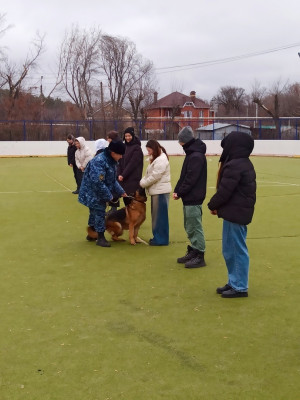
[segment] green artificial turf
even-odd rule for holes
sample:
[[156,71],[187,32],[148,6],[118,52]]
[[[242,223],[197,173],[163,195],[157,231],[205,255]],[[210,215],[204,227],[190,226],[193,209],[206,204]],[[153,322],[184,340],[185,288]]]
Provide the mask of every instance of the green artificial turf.
[[[203,208],[203,218],[207,244],[206,259],[207,267],[189,271],[175,261],[186,253],[187,239],[183,227],[182,202],[170,200],[170,245],[166,247],[152,247],[141,244],[132,247],[128,242],[112,243],[112,248],[101,248],[85,240],[88,211],[71,192],[75,187],[72,172],[64,158],[14,158],[0,159],[1,271],[0,289],[1,309],[0,400],[7,400],[184,400],[213,400],[222,398],[232,400],[298,400],[300,390],[299,291],[299,270],[300,226],[299,222],[300,159],[254,157],[258,186],[255,217],[248,231],[248,245],[250,253],[250,275],[249,298],[225,300],[215,293],[216,287],[226,283],[226,270],[221,252],[222,221],[209,214],[206,204],[214,192],[218,157],[208,157],[208,192]],[[183,157],[170,157],[173,188],[179,175]],[[150,200],[146,219],[138,236],[148,241],[151,235]]]

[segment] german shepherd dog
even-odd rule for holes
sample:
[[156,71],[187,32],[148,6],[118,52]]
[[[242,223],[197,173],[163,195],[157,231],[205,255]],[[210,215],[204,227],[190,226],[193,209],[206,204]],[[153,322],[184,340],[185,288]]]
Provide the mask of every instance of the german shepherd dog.
[[[134,245],[141,242],[146,244],[148,244],[138,237],[138,232],[141,225],[146,219],[146,205],[145,203],[147,200],[145,189],[139,188],[131,199],[131,202],[127,206],[113,212],[106,216],[105,223],[106,221],[106,229],[112,236],[112,240],[117,241],[124,241],[124,239],[120,238],[124,230],[129,230],[129,239],[131,244]],[[87,227],[88,236],[96,240],[98,235],[91,227]]]
[[139,188],[135,193],[130,202],[127,206],[113,212],[106,217],[106,229],[112,236],[112,240],[117,241],[122,241],[125,239],[119,238],[123,233],[124,230],[129,230],[129,239],[131,244],[134,245],[139,242],[143,242],[138,236],[138,232],[141,225],[146,219],[146,205],[145,203],[147,200],[145,189]]

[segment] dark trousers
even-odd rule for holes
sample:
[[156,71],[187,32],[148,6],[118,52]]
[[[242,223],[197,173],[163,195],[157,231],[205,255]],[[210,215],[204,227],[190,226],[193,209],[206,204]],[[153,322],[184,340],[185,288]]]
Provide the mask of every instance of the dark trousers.
[[78,172],[79,170],[77,166],[75,165],[77,164],[73,164],[73,168],[74,178],[76,182],[77,188],[77,190],[79,190],[81,181],[79,182],[78,176]]
[[75,180],[76,178],[77,187],[79,191],[81,184],[83,178],[84,172],[79,169],[76,167],[77,169],[76,176]]

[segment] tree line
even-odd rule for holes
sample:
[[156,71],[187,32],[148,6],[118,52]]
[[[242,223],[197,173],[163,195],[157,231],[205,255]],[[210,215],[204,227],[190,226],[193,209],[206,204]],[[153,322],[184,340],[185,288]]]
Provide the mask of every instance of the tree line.
[[[1,118],[10,120],[23,118],[30,119],[77,118],[84,119],[93,118],[97,112],[98,116],[105,113],[105,107],[109,106],[110,119],[120,119],[124,114],[124,109],[129,106],[135,119],[143,113],[143,109],[152,101],[155,88],[155,76],[152,62],[143,58],[137,51],[135,44],[127,38],[117,37],[105,34],[98,28],[94,27],[88,30],[80,28],[75,24],[65,34],[60,44],[57,56],[57,62],[55,82],[51,88],[47,88],[47,94],[41,84],[39,96],[32,96],[30,87],[26,84],[26,80],[36,69],[45,49],[45,37],[37,34],[28,50],[28,56],[18,65],[6,54],[4,45],[0,41],[0,84]],[[5,14],[0,15],[0,40],[4,37],[6,31],[11,27],[6,24]],[[52,96],[56,93],[60,93],[60,98],[68,100],[62,102],[59,98]]]
[[[28,49],[27,57],[18,64],[5,52],[5,33],[10,27],[6,22],[6,14],[0,14],[0,119],[5,120],[20,120],[25,119],[40,121],[54,119],[105,119],[108,114],[111,120],[119,120],[123,118],[125,110],[130,111],[133,120],[146,120],[147,116],[146,110],[148,105],[152,103],[157,86],[153,63],[139,54],[134,43],[126,38],[112,36],[102,32],[100,28],[81,29],[78,25],[72,26],[65,34],[58,48],[55,78],[52,87],[43,88],[41,80],[39,95],[34,95],[26,80],[36,69],[45,50],[45,36],[37,34]],[[271,88],[265,88],[259,83],[255,82],[249,94],[242,87],[226,86],[221,87],[216,95],[208,101],[218,117],[252,117],[269,116],[276,122],[281,116],[300,117],[300,84],[277,81]]]

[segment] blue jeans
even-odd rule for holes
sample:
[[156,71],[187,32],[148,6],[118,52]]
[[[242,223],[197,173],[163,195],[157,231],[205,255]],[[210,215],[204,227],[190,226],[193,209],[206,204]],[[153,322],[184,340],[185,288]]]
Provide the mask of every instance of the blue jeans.
[[169,226],[168,211],[169,199],[170,193],[166,194],[151,195],[151,209],[152,221],[153,243],[160,245],[169,245]]
[[183,205],[184,227],[191,244],[191,247],[200,251],[201,252],[205,252],[206,247],[205,240],[202,223],[202,205]]
[[248,249],[246,244],[247,230],[247,226],[233,223],[223,220],[222,249],[228,272],[228,284],[237,291],[244,292],[248,291],[249,258]]

